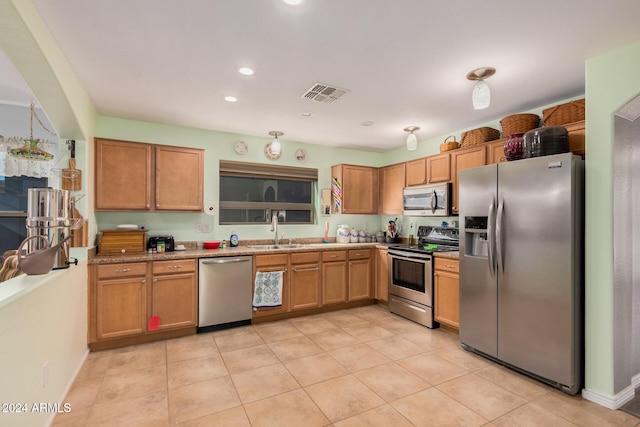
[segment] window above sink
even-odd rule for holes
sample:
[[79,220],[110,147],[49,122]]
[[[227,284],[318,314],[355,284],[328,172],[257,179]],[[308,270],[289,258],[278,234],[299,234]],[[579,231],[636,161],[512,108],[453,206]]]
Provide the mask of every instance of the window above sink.
[[262,224],[269,223],[273,215],[277,215],[279,223],[298,224],[314,224],[316,220],[315,212],[317,195],[317,169],[263,165],[257,164],[220,161],[220,225],[247,224]]

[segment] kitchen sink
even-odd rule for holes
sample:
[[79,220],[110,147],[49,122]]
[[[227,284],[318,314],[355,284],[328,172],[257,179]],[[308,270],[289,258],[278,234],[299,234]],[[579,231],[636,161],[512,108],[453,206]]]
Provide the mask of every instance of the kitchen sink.
[[311,245],[299,244],[282,244],[280,245],[249,245],[248,248],[260,250],[266,250],[285,249],[289,249],[304,248],[309,246]]

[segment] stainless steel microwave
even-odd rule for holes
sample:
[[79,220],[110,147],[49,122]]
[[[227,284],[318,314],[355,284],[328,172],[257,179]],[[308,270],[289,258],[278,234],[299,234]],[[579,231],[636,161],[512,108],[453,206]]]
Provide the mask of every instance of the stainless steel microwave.
[[408,216],[449,216],[451,211],[451,183],[441,183],[441,184],[407,187],[403,189],[403,215]]

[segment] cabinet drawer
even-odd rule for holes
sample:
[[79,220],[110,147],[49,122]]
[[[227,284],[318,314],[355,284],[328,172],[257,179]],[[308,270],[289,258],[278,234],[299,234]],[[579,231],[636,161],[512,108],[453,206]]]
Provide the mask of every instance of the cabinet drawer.
[[140,276],[146,276],[147,270],[147,262],[140,262],[138,263],[130,263],[112,264],[98,265],[98,279],[117,278]]
[[286,265],[288,262],[288,254],[284,253],[283,254],[261,255],[255,255],[254,259],[254,263],[255,267],[267,266],[276,265]]
[[444,258],[434,257],[434,266],[435,270],[439,270],[452,272],[457,273],[459,272],[459,260],[451,259]]
[[365,259],[370,258],[371,254],[371,253],[370,249],[352,249],[354,250],[349,250],[349,259],[352,260],[361,259]]
[[320,252],[305,252],[303,253],[290,253],[291,264],[297,264],[316,263],[320,261]]
[[334,261],[344,261],[346,258],[346,251],[325,251],[327,252],[323,252],[322,257],[323,261],[327,262]]
[[193,272],[196,270],[196,259],[187,259],[185,260],[177,260],[155,261],[153,263],[153,275],[162,274]]

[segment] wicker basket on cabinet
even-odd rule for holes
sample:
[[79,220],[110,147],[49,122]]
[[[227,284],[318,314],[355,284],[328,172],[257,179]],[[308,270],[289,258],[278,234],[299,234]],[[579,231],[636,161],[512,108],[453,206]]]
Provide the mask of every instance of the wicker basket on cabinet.
[[[459,143],[456,141],[455,136],[448,136],[440,146],[440,153],[444,152],[454,150],[459,148]],[[453,141],[448,141],[449,138],[453,138]]]
[[500,133],[498,130],[488,127],[483,127],[475,129],[465,132],[463,132],[461,136],[461,148],[468,147],[484,143],[490,141],[495,140],[500,138]]
[[503,117],[500,122],[502,130],[502,135],[505,137],[517,133],[525,133],[538,127],[541,118],[535,114],[522,113],[524,114],[516,114]]
[[543,126],[559,126],[584,120],[585,118],[585,99],[581,99],[562,104],[543,110]]

